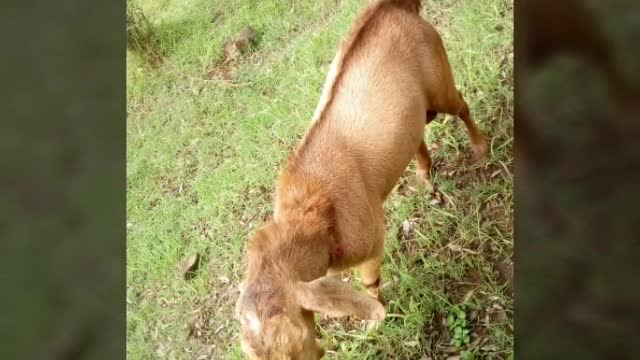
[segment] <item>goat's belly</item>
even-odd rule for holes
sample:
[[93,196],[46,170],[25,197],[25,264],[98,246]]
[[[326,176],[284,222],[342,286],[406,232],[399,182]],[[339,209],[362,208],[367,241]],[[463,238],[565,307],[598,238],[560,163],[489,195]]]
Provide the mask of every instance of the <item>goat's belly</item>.
[[395,118],[377,119],[371,119],[368,129],[352,139],[357,144],[363,164],[362,168],[370,182],[370,186],[385,197],[395,185],[416,153],[420,144],[423,139],[426,120],[426,113],[415,111]]

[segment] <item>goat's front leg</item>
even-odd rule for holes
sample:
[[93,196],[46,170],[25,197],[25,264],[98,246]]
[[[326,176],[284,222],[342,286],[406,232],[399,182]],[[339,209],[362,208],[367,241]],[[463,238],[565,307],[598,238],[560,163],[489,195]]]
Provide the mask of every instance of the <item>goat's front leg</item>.
[[[375,298],[384,305],[384,300],[380,291],[381,279],[381,267],[384,255],[384,250],[382,245],[380,245],[379,250],[374,253],[374,256],[362,263],[358,268],[363,286],[365,287],[367,292],[370,296]],[[379,326],[380,321],[369,320],[364,322],[366,330],[374,330]]]
[[385,211],[381,205],[376,212],[376,216],[372,222],[374,226],[370,239],[373,243],[373,246],[367,259],[362,262],[358,267],[362,284],[366,289],[369,295],[375,298],[384,305],[384,299],[380,292],[381,278],[381,268],[384,257],[385,218]]
[[369,295],[377,299],[383,304],[383,299],[380,293],[381,275],[381,268],[383,256],[376,256],[366,261],[359,266],[359,270],[361,278],[361,281],[366,290]]

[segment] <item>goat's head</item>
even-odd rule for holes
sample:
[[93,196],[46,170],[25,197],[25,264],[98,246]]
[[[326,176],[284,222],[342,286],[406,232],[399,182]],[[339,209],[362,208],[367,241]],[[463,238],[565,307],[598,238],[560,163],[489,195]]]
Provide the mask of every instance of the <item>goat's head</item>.
[[[241,326],[241,342],[243,351],[252,359],[269,360],[294,360],[320,359],[325,352],[316,340],[314,317],[315,312],[334,317],[353,316],[360,319],[381,320],[385,317],[385,308],[375,299],[358,291],[338,278],[329,276],[318,277],[318,272],[323,266],[318,263],[328,263],[329,245],[319,245],[318,249],[306,249],[303,258],[291,253],[302,250],[296,246],[296,240],[302,236],[313,237],[313,232],[306,230],[305,234],[280,227],[275,224],[267,224],[255,235],[249,249],[249,266],[248,275],[240,290],[241,294],[237,304],[236,314]],[[270,240],[264,238],[280,236],[292,237],[285,248],[274,245],[283,242]],[[302,276],[292,263],[297,263],[298,270],[301,265],[305,270]]]

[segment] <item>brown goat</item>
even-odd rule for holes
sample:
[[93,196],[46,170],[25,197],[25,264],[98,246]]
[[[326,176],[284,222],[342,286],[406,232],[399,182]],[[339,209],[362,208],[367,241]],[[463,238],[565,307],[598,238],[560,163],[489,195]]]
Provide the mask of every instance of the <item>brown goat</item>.
[[[358,17],[333,62],[312,124],[300,145],[289,159],[277,185],[274,217],[260,228],[250,241],[247,252],[248,268],[237,306],[237,315],[241,325],[242,350],[252,359],[320,359],[324,352],[315,339],[314,312],[335,317],[348,315],[378,323],[386,316],[379,293],[380,269],[383,258],[385,221],[383,203],[415,155],[418,165],[417,178],[423,185],[430,186],[428,176],[431,160],[423,138],[425,125],[441,112],[459,116],[467,127],[476,158],[486,154],[487,142],[472,120],[467,105],[456,88],[442,41],[436,30],[419,16],[420,2],[416,0],[380,0],[371,5]],[[369,295],[357,291],[333,275],[356,266]]]

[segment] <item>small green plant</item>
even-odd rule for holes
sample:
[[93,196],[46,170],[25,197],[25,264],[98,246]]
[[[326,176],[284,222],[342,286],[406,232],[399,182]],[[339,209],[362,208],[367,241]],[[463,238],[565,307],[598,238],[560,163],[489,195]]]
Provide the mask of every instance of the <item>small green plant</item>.
[[467,317],[465,311],[456,306],[454,306],[447,318],[447,324],[450,332],[451,344],[456,347],[460,347],[469,343],[470,341],[470,330],[468,327]]
[[157,49],[157,43],[152,25],[140,7],[134,2],[130,0],[127,2],[126,21],[127,43],[128,49],[137,52],[150,60],[158,61],[160,57],[159,51]]
[[474,360],[476,359],[476,355],[475,351],[466,351],[466,350],[460,352],[460,359],[463,360]]

